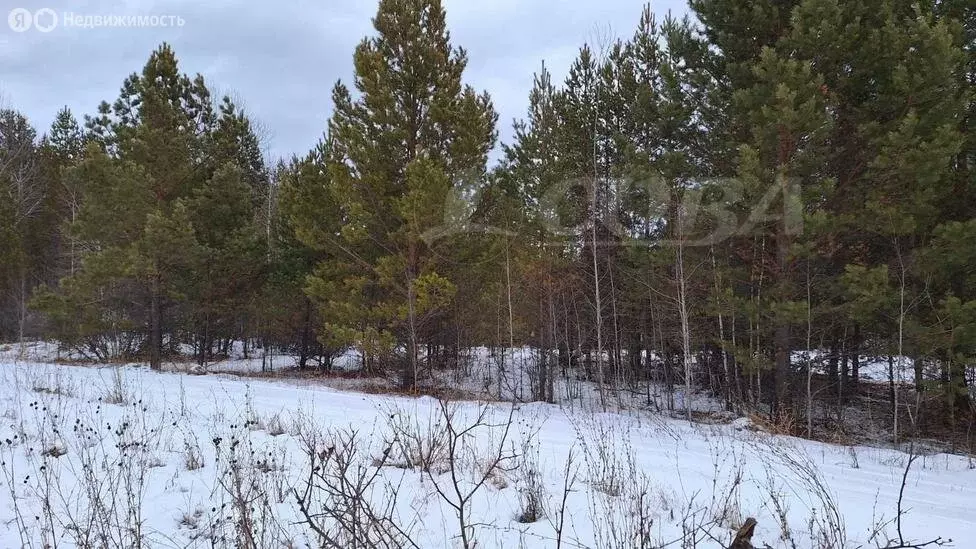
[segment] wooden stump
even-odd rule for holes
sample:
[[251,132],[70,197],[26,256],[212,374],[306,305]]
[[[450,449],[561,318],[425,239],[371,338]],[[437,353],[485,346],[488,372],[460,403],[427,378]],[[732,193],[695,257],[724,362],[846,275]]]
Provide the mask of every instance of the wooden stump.
[[729,549],[755,549],[751,542],[757,522],[754,518],[751,517],[746,519],[745,523],[739,528]]

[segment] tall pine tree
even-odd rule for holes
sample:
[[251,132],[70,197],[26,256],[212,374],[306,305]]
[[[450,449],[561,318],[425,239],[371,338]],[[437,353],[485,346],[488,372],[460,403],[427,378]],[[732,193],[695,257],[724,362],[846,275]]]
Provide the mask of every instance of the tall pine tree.
[[[331,337],[362,348],[371,361],[400,362],[400,382],[406,387],[416,387],[421,373],[420,348],[452,301],[458,281],[448,279],[437,252],[438,243],[425,240],[423,235],[443,222],[446,201],[456,182],[483,178],[487,156],[494,143],[496,115],[488,97],[463,84],[462,77],[467,61],[465,50],[453,47],[440,0],[382,0],[373,21],[377,35],[363,40],[354,54],[356,96],[342,83],[337,83],[333,92],[335,111],[330,121],[325,153],[331,194],[339,207],[342,226],[338,234],[319,235],[331,241],[307,244],[334,250],[309,282],[309,291],[319,304]],[[313,203],[295,218],[299,236],[311,234],[305,228],[319,215]]]

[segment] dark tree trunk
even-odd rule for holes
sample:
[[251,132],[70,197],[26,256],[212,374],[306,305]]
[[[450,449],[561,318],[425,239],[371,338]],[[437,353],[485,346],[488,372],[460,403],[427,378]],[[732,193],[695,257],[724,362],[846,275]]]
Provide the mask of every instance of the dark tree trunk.
[[792,390],[793,390],[789,339],[790,341],[790,326],[781,320],[775,330],[774,340],[775,346],[775,397],[773,401],[773,414],[779,419],[785,419],[787,414],[792,412]]
[[299,364],[299,369],[302,370],[306,369],[309,356],[309,346],[312,304],[310,299],[306,298],[305,300],[305,310],[303,320],[303,324],[301,336]]
[[827,366],[827,373],[828,381],[831,386],[836,386],[838,382],[839,370],[839,346],[835,338],[835,340],[831,342],[829,350],[829,356]]
[[860,328],[855,328],[851,353],[851,378],[849,386],[849,394],[853,396],[857,395],[859,384],[859,372],[860,362],[859,358],[861,342],[860,337]]
[[841,368],[838,386],[838,405],[842,407],[846,403],[847,397],[847,386],[849,385],[850,373],[850,352],[846,343],[845,344],[842,352],[840,364]]
[[160,282],[158,275],[153,275],[151,282],[150,295],[149,342],[149,356],[150,368],[154,370],[161,370],[162,348],[162,314]]
[[889,398],[891,406],[892,416],[894,418],[896,417],[898,412],[896,398],[896,384],[897,382],[895,377],[896,373],[895,371],[894,356],[890,355],[888,357],[889,392]]

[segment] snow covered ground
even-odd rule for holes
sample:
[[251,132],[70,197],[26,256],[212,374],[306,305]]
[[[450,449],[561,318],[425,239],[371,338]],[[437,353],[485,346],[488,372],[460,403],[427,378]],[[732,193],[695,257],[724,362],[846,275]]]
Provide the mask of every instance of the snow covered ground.
[[[404,398],[345,392],[321,386],[243,379],[226,374],[196,375],[151,372],[140,366],[72,366],[14,359],[9,351],[0,356],[0,458],[3,482],[0,492],[0,547],[78,547],[88,543],[108,547],[323,547],[323,535],[341,547],[498,548],[607,547],[724,547],[746,516],[759,520],[754,545],[778,548],[881,547],[896,536],[896,505],[908,455],[895,450],[827,445],[757,432],[742,418],[729,425],[699,425],[651,415],[596,414],[582,409],[536,404],[443,403],[430,398]],[[939,454],[919,456],[907,473],[901,528],[906,540],[954,539],[954,547],[970,547],[976,527],[976,469],[967,457]]]

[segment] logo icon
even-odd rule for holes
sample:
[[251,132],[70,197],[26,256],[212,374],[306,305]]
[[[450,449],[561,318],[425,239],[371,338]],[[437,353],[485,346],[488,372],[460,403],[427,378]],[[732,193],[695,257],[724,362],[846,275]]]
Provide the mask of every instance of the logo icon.
[[8,15],[8,23],[11,29],[16,32],[24,32],[30,29],[33,24],[33,15],[27,8],[13,8]]
[[58,25],[58,18],[56,12],[50,8],[41,8],[35,12],[33,17],[34,21],[34,27],[39,31],[45,33],[52,31]]

